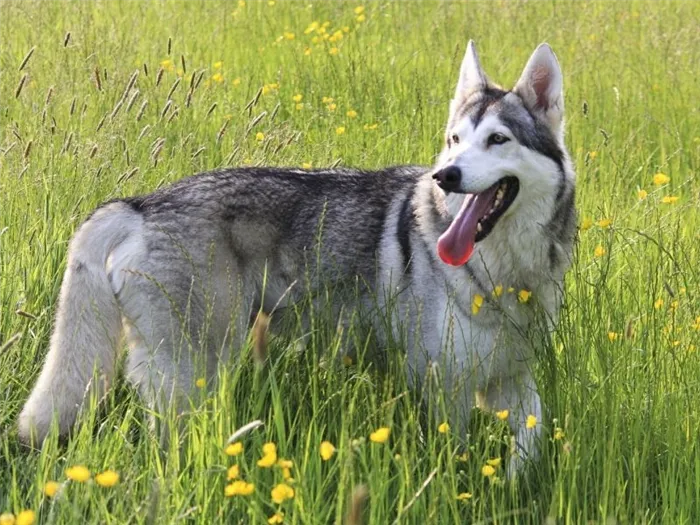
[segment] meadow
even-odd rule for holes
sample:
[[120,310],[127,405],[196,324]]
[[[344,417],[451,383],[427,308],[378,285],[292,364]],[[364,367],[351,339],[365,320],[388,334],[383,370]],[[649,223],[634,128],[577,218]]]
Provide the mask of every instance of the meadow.
[[[249,1],[69,2],[7,0],[0,3],[0,515],[0,523],[32,523],[426,523],[700,523],[700,86],[700,2],[395,2]],[[239,366],[222,370],[217,386],[201,384],[181,427],[185,446],[162,450],[147,425],[147,409],[122,379],[100,404],[92,403],[67,444],[52,436],[39,451],[21,447],[14,424],[45,357],[70,234],[100,202],[148,191],[196,172],[232,165],[358,166],[368,168],[397,164],[430,164],[441,147],[448,105],[468,38],[476,40],[483,65],[493,79],[510,87],[538,42],[550,42],[564,70],[568,146],[577,169],[579,230],[575,259],[566,280],[566,299],[555,337],[541,342],[538,382],[546,408],[541,458],[512,483],[498,461],[509,441],[504,422],[475,412],[470,437],[455,435],[425,411],[405,382],[401,347],[386,348],[381,368],[370,359],[336,360],[339,342],[331,320],[315,312],[310,352],[296,353],[293,336],[271,338],[265,366],[255,366],[246,347]],[[265,424],[240,439],[243,451],[225,446],[233,431],[256,419]],[[354,501],[366,500],[363,515],[353,515]]]

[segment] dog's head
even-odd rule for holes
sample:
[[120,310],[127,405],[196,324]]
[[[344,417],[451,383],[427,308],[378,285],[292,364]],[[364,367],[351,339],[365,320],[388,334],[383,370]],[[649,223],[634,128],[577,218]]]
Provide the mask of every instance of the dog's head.
[[491,83],[481,68],[474,44],[470,41],[463,61],[446,131],[446,144],[439,157],[433,176],[438,186],[446,193],[445,202],[453,221],[438,241],[438,251],[442,261],[455,266],[464,264],[470,257],[476,243],[486,238],[499,223],[507,221],[528,203],[542,202],[542,196],[554,196],[560,191],[564,169],[562,74],[557,59],[548,44],[542,44],[534,51],[515,87],[510,91],[503,90]]

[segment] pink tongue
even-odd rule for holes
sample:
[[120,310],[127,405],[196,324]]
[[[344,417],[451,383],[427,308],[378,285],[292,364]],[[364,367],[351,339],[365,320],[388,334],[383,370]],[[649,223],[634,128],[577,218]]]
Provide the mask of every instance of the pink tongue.
[[460,210],[448,228],[439,238],[437,246],[439,257],[447,264],[458,266],[465,264],[472,254],[477,233],[476,227],[479,220],[484,216],[491,206],[498,188],[498,183],[483,192],[466,196]]

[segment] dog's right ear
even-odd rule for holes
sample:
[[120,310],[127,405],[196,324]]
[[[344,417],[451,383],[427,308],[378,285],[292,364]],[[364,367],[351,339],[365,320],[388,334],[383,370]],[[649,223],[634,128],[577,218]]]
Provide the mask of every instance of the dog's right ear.
[[474,42],[470,40],[467,47],[466,53],[461,66],[459,79],[454,98],[456,100],[467,98],[472,92],[482,89],[488,85],[489,81],[482,69],[479,60]]

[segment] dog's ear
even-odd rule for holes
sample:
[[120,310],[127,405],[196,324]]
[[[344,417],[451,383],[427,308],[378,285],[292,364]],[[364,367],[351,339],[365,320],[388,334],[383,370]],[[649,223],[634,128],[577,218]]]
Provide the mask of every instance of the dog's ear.
[[558,135],[561,131],[564,112],[563,85],[561,69],[554,53],[548,44],[544,43],[539,45],[530,58],[523,72],[514,89],[531,111],[549,125],[552,130]]
[[488,85],[488,80],[481,67],[474,42],[470,40],[467,47],[466,53],[461,65],[459,79],[454,98],[456,100],[461,100],[469,96],[473,91],[482,89]]

